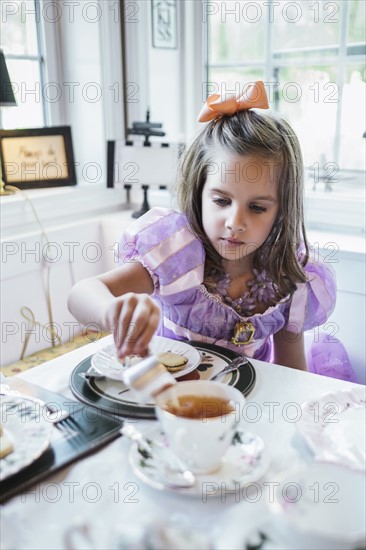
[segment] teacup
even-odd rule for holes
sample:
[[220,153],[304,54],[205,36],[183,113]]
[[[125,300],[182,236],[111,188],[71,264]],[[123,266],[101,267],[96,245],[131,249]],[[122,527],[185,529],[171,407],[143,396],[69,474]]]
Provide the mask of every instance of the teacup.
[[209,381],[183,381],[164,390],[156,396],[155,406],[157,416],[167,437],[171,449],[184,465],[195,474],[210,473],[220,468],[224,456],[233,439],[237,425],[242,417],[242,411],[245,404],[245,397],[234,387],[217,382]]

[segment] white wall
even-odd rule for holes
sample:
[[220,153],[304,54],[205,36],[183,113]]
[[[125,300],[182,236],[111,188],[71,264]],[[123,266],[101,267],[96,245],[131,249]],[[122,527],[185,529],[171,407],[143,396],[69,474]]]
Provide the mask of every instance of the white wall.
[[[148,106],[151,112],[151,121],[162,122],[166,136],[161,141],[189,141],[199,128],[196,119],[202,103],[202,98],[198,96],[196,82],[203,82],[203,47],[201,34],[196,29],[202,24],[201,3],[195,0],[177,1],[177,49],[153,48],[151,3],[144,0],[138,0],[134,3],[138,8],[136,16],[125,25],[126,34],[127,82],[131,87],[129,91],[136,92],[127,104],[129,125],[136,120],[143,120]],[[152,138],[155,142],[161,139]]]
[[[7,202],[1,201],[1,270],[0,274],[1,292],[1,366],[19,360],[28,333],[29,337],[25,356],[51,346],[52,340],[49,330],[51,321],[55,324],[56,332],[64,343],[80,332],[82,327],[68,311],[67,298],[74,283],[83,278],[98,274],[114,267],[114,247],[124,227],[131,218],[131,212],[125,211],[118,193],[113,189],[99,191],[92,186],[86,187],[78,191],[74,189],[58,189],[27,192],[42,224],[41,228],[29,203],[22,195],[7,197]],[[109,230],[113,222],[114,231]]]
[[[72,22],[68,17],[63,17],[60,21],[60,44],[62,52],[62,87],[65,92],[65,100],[63,104],[64,123],[71,125],[75,152],[75,161],[80,164],[76,167],[78,181],[97,179],[95,181],[102,181],[101,171],[105,164],[105,153],[106,147],[104,133],[103,110],[102,106],[103,92],[101,73],[100,40],[100,30],[98,22],[91,22],[97,14],[91,10],[87,19],[81,9],[74,9],[75,18]],[[68,89],[73,86],[73,97],[68,94]]]
[[[127,70],[126,74],[128,90],[127,104],[128,114],[128,126],[131,127],[133,121],[145,120],[146,111],[150,108],[150,121],[163,123],[163,129],[166,133],[165,138],[152,138],[152,141],[178,141],[182,139],[182,124],[179,107],[181,101],[180,78],[180,58],[181,48],[180,39],[177,49],[155,49],[152,45],[151,18],[151,2],[138,1],[134,3],[138,9],[134,17],[131,16],[125,25],[126,39]],[[134,136],[130,139],[139,140],[140,138]]]

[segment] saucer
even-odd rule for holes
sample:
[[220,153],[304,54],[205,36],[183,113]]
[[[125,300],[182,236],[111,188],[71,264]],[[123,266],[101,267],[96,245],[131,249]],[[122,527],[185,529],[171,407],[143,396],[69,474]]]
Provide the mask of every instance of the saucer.
[[237,429],[230,446],[223,458],[220,469],[210,474],[196,474],[196,482],[193,487],[185,488],[172,487],[165,483],[156,464],[161,459],[172,460],[172,452],[164,432],[159,427],[145,435],[154,449],[156,449],[156,454],[152,455],[139,448],[137,443],[132,444],[129,455],[131,465],[136,475],[148,485],[158,490],[169,491],[190,496],[201,497],[205,500],[209,497],[221,497],[226,493],[238,492],[249,483],[253,483],[261,478],[267,470],[269,465],[269,456],[263,441],[259,436],[242,429]]
[[9,433],[13,444],[14,450],[0,460],[0,481],[3,481],[31,464],[42,455],[49,446],[53,429],[53,424],[47,420],[47,410],[44,404],[37,402],[26,396],[20,395],[1,395],[0,420]]

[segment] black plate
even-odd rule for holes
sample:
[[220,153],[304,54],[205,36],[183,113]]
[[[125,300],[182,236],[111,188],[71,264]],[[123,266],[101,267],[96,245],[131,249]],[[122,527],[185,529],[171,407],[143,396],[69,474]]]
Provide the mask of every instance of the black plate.
[[[87,380],[82,376],[91,366],[91,355],[76,366],[70,377],[70,386],[73,393],[80,401],[114,415],[127,417],[150,418],[156,418],[153,404],[142,405],[135,401],[133,395],[122,382],[117,381],[106,378],[100,379],[91,378]],[[240,355],[236,352],[216,345],[199,342],[189,342],[189,344],[198,349],[201,354],[201,362],[197,368],[200,379],[208,379]],[[234,386],[246,396],[250,393],[255,384],[256,374],[253,366],[250,362],[244,366],[220,379],[224,383]]]

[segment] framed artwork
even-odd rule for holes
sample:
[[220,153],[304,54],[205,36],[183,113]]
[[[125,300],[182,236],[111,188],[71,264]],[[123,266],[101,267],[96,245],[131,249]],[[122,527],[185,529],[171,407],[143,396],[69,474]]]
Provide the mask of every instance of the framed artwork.
[[177,4],[176,0],[151,0],[152,12],[152,44],[154,48],[158,48],[177,49]]
[[71,130],[69,126],[55,127],[31,129],[9,130],[0,130],[0,146],[2,177],[5,185],[12,185],[21,189],[41,188],[76,185],[76,179]]

